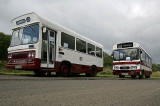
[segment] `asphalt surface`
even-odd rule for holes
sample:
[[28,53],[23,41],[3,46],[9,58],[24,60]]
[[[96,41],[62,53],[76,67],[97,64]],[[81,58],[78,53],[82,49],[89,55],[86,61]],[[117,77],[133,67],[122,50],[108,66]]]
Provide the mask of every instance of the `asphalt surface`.
[[61,77],[55,78],[41,78],[25,76],[14,76],[0,75],[0,106],[160,106],[160,80],[158,79],[143,79],[141,80],[137,79],[133,80],[129,79],[107,78],[88,78],[84,77],[78,78],[65,78]]

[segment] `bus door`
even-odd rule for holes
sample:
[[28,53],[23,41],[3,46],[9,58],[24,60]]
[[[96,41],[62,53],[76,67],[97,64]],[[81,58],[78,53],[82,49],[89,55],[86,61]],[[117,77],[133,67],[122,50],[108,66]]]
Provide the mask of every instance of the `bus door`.
[[42,31],[42,41],[41,56],[41,67],[46,68],[54,68],[55,58],[55,53],[56,53],[55,51],[56,47],[55,49],[56,41],[56,32],[52,30],[46,29],[44,30],[46,31]]

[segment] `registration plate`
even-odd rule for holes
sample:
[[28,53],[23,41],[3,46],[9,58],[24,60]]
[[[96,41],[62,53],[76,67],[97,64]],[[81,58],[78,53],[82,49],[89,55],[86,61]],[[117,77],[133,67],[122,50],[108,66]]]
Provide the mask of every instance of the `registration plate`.
[[21,65],[17,65],[16,64],[15,69],[21,69],[23,67]]
[[128,75],[128,73],[122,73],[122,75]]

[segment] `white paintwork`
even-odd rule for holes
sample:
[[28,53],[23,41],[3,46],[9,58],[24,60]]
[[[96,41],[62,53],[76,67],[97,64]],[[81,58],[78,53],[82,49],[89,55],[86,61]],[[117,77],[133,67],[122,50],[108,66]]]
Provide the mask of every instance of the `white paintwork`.
[[[61,43],[61,32],[64,32],[75,37],[75,38],[79,38],[100,48],[102,48],[102,52],[103,50],[103,46],[100,44],[81,35],[62,26],[57,24],[56,22],[52,23],[42,18],[36,14],[34,13],[28,13],[30,14],[25,14],[16,18],[15,17],[12,21],[12,29],[18,28],[21,27],[25,27],[23,26],[35,23],[39,23],[40,28],[39,33],[39,39],[38,43],[34,44],[34,50],[36,50],[36,58],[42,59],[41,58],[41,53],[42,35],[42,30],[41,30],[43,26],[47,27],[57,32],[56,39],[56,61],[60,62],[66,60],[72,62],[70,63],[86,65],[92,66],[90,65],[96,65],[98,67],[103,67],[103,56],[102,54],[102,58],[97,57],[89,55],[86,53],[81,53],[75,50],[73,50],[62,48]],[[10,53],[14,52],[25,51],[32,50],[28,48],[28,45],[18,45],[20,46],[10,47],[8,48],[8,52]],[[25,17],[30,17],[31,19],[31,21],[20,25],[16,25],[16,21],[23,19],[27,18]],[[59,48],[60,48],[64,49],[61,51],[64,52],[64,55],[59,54]],[[82,60],[81,62],[79,58],[82,58]]]

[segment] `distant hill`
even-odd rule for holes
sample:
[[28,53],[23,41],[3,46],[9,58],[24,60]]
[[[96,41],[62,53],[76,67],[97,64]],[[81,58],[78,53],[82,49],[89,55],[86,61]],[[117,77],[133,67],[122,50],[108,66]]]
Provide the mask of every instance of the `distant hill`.
[[7,48],[9,47],[10,43],[11,36],[9,35],[3,34],[5,33],[0,32],[0,60],[6,60],[7,56]]

